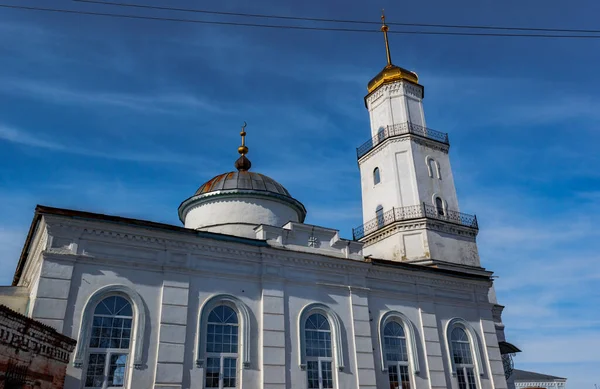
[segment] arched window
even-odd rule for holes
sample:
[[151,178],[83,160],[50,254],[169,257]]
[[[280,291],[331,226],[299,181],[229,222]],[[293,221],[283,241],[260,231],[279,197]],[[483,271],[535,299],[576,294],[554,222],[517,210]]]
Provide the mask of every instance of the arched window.
[[390,388],[395,388],[410,389],[411,385],[411,380],[410,375],[419,373],[419,363],[417,353],[415,333],[411,321],[403,314],[396,311],[390,311],[381,317],[379,324],[381,363],[382,370],[388,373]]
[[[90,388],[103,387],[104,383],[111,387],[125,386],[131,365],[138,370],[144,365],[142,361],[145,329],[145,308],[142,298],[135,290],[123,285],[108,285],[98,290],[90,297],[85,306],[80,323],[79,336],[73,361],[73,365],[77,368],[84,368],[85,386]],[[100,386],[96,386],[100,379],[104,380]]]
[[455,327],[451,333],[451,342],[452,356],[456,370],[456,374],[460,389],[477,389],[474,370],[475,365],[471,351],[471,345],[468,337],[464,329],[460,327]]
[[380,171],[378,167],[376,167],[373,171],[373,179],[374,185],[376,185],[380,183]]
[[440,197],[436,197],[435,200],[436,210],[438,215],[440,216],[444,216],[445,214],[444,209],[444,205],[443,201]]
[[235,388],[237,379],[238,343],[239,326],[238,315],[231,307],[224,305],[219,305],[209,313],[207,322],[206,343],[206,360],[205,383],[205,388]]
[[305,339],[306,367],[308,379],[308,388],[317,388],[322,389],[329,388],[333,388],[332,349],[331,328],[327,319],[322,313],[315,313],[307,318],[305,326]]
[[383,208],[380,204],[376,207],[376,211],[377,227],[380,228],[384,226],[384,215]]
[[307,371],[308,388],[322,389],[333,388],[336,374],[335,366],[337,365],[337,370],[342,371],[344,367],[341,331],[341,324],[336,314],[326,305],[314,303],[304,308],[299,318],[299,338],[300,343],[299,352],[300,368]]
[[470,324],[464,320],[459,318],[454,318],[448,322],[446,329],[446,338],[448,346],[448,356],[453,375],[456,376],[459,389],[476,389],[480,386],[479,377],[484,374],[483,368],[483,364],[480,351],[480,343],[477,334]]
[[385,139],[385,129],[383,126],[379,128],[377,134],[377,144]]
[[133,310],[129,301],[120,296],[111,296],[103,299],[95,306],[92,322],[91,336],[88,344],[87,367],[84,388],[90,388],[125,387],[125,382],[128,362],[130,355],[133,321]]
[[196,363],[197,367],[205,367],[205,388],[224,388],[235,387],[241,379],[237,374],[242,370],[250,367],[250,313],[245,304],[236,297],[228,295],[216,295],[206,301],[200,310],[197,355]]
[[428,156],[426,159],[427,167],[429,176],[433,178],[434,177],[435,167],[435,162],[432,158]]
[[394,321],[390,321],[384,326],[383,336],[383,340],[386,364],[391,388],[395,388],[410,389],[409,363],[405,332],[401,325]]
[[427,165],[428,175],[433,178],[436,177],[441,180],[441,174],[440,165],[438,161],[434,159],[430,156],[427,156],[425,161]]

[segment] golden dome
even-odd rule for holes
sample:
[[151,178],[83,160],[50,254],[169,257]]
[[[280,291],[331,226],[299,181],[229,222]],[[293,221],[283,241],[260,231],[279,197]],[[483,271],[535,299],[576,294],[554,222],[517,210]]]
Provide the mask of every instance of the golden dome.
[[417,74],[411,71],[402,68],[392,64],[390,64],[383,68],[368,84],[368,93],[372,92],[380,86],[386,84],[402,80],[406,80],[418,84],[418,78]]
[[392,64],[387,32],[388,33],[389,28],[385,22],[385,16],[382,11],[381,21],[382,19],[381,33],[383,31],[386,50],[387,64],[368,84],[367,88],[369,94],[382,85],[402,80],[406,80],[418,84],[418,77],[416,73]]

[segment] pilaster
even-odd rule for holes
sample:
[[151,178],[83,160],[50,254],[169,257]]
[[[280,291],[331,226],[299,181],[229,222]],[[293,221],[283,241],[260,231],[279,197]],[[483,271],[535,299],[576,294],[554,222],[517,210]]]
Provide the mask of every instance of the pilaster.
[[159,339],[157,347],[157,362],[154,389],[181,389],[183,380],[184,353],[185,349],[189,294],[189,276],[169,275],[165,276],[162,289],[162,295],[160,309]]
[[447,347],[442,348],[440,341],[440,331],[437,318],[435,312],[435,305],[431,302],[420,302],[419,316],[421,324],[426,363],[429,379],[429,389],[446,389],[451,387],[451,383],[447,381],[444,365],[442,350]]
[[43,258],[41,268],[36,295],[32,296],[35,300],[31,316],[31,318],[54,328],[62,334],[68,303],[68,299],[71,286],[71,279],[73,271],[73,263],[59,263]]
[[355,350],[355,363],[357,371],[356,377],[357,379],[357,387],[361,389],[376,389],[376,381],[373,348],[370,314],[368,304],[368,290],[363,288],[351,288],[350,293],[353,341]]
[[285,324],[285,313],[284,282],[279,280],[267,281],[263,280],[262,301],[262,328],[260,329],[262,342],[262,388],[267,389],[286,389],[286,346],[285,341],[286,337]]
[[480,318],[481,329],[483,336],[483,340],[482,345],[484,349],[483,351],[487,365],[487,370],[490,376],[489,378],[492,389],[507,389],[508,387],[504,373],[504,367],[499,347],[495,324],[492,314],[489,310],[480,309]]

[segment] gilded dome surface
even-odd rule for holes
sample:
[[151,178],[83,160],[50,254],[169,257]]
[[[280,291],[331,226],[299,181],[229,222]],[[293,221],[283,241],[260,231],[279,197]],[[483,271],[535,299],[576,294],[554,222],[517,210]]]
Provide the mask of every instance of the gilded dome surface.
[[269,192],[290,197],[290,193],[279,183],[270,177],[258,173],[247,171],[238,171],[220,174],[209,180],[205,183],[196,191],[195,195],[199,195],[211,192],[229,190],[252,190]]
[[411,71],[407,70],[392,64],[387,66],[374,77],[368,84],[367,88],[369,93],[373,92],[376,89],[380,86],[386,84],[401,80],[406,80],[418,84],[418,78],[417,74]]

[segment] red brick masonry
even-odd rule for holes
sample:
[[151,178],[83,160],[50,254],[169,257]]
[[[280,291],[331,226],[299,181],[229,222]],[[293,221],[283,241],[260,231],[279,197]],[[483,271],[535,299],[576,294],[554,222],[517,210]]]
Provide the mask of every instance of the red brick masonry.
[[63,389],[66,370],[70,354],[74,350],[76,341],[59,333],[53,328],[13,311],[4,305],[0,305],[0,389]]

